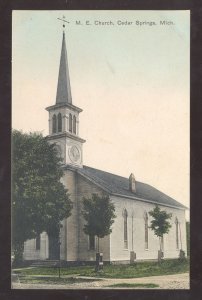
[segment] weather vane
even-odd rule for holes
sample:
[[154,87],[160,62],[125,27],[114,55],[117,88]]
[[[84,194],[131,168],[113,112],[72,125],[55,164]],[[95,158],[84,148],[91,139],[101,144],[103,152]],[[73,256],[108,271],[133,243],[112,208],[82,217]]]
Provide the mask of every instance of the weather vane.
[[71,23],[65,20],[65,16],[64,15],[62,19],[60,18],[56,18],[59,20],[63,22],[63,28],[65,28],[65,21],[67,23]]

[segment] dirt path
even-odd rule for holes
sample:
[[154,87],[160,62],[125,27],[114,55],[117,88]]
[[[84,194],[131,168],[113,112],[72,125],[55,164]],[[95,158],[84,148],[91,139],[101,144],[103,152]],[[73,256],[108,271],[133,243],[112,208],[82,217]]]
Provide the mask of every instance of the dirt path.
[[[187,273],[182,273],[184,274],[179,274],[159,276],[155,276],[139,278],[123,279],[110,279],[102,278],[102,280],[98,281],[86,282],[62,285],[62,284],[55,285],[49,284],[23,284],[19,282],[14,282],[13,284],[13,288],[16,289],[86,289],[101,289],[99,288],[109,289],[109,285],[120,283],[152,283],[157,284],[159,285],[158,289],[189,289],[189,274]],[[88,278],[90,277],[81,277],[83,278]]]

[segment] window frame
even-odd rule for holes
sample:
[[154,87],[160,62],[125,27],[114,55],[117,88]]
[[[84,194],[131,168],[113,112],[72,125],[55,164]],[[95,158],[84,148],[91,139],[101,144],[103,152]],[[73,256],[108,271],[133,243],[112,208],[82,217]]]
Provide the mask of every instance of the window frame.
[[77,130],[76,121],[76,117],[74,114],[73,119],[73,132],[75,135]]
[[53,135],[55,133],[57,133],[57,118],[55,113],[52,117],[52,131]]
[[177,216],[175,219],[175,228],[176,242],[176,249],[179,250],[179,222]]
[[40,234],[38,234],[35,239],[35,249],[36,251],[40,251],[41,247],[41,241]]
[[69,132],[73,133],[72,132],[72,128],[73,130],[72,125],[72,119],[73,121],[72,115],[73,114],[69,113]]
[[148,214],[146,211],[144,214],[144,244],[145,250],[148,250],[149,248],[149,232],[148,228],[149,230],[148,221]]
[[126,207],[123,212],[123,216],[124,222],[123,226],[124,236],[124,250],[128,250],[128,213],[126,209]]
[[58,132],[62,132],[62,115],[59,111],[57,118],[57,124]]

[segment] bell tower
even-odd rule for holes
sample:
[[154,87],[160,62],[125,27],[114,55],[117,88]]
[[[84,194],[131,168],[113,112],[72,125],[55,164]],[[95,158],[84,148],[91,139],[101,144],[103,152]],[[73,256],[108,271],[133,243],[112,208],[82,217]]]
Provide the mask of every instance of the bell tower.
[[63,31],[62,45],[60,61],[58,80],[57,88],[56,99],[55,105],[47,107],[46,109],[49,113],[49,132],[48,139],[50,143],[55,143],[59,155],[62,159],[64,164],[68,165],[72,165],[78,167],[82,167],[83,161],[82,146],[85,140],[79,137],[79,114],[83,110],[76,106],[72,104],[72,100],[70,83],[68,63],[66,45],[65,36],[65,32]]

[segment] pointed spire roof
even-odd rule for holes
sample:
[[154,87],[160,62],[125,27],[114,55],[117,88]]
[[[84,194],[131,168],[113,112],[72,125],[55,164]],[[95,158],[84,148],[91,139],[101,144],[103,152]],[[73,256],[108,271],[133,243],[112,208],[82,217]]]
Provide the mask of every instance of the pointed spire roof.
[[65,37],[65,33],[63,30],[63,36],[61,53],[60,62],[59,72],[58,79],[57,91],[56,100],[56,104],[72,104],[72,100],[71,91],[69,74],[68,63],[66,46]]

